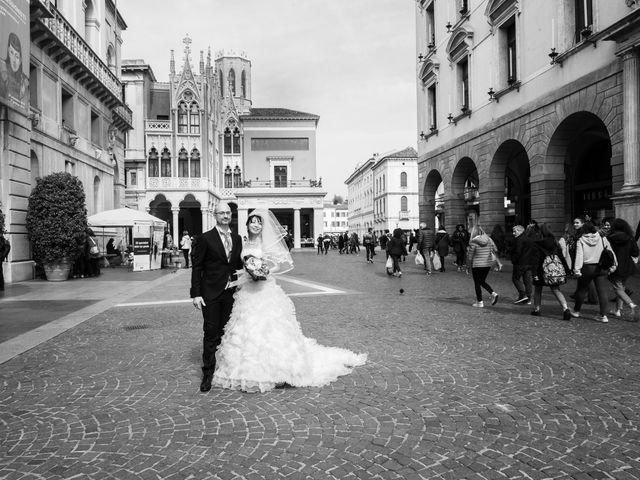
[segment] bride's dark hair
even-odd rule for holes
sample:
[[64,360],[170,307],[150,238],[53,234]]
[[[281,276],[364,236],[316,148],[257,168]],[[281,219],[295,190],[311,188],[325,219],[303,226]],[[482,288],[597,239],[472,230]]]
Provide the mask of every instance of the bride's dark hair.
[[246,222],[246,226],[249,226],[250,223],[252,218],[256,218],[259,219],[260,223],[262,224],[264,223],[263,219],[260,215],[254,214],[250,214]]

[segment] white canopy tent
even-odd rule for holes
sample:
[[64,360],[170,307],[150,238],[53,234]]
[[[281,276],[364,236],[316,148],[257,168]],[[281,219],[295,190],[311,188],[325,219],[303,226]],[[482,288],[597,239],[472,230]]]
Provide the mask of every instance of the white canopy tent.
[[88,217],[87,221],[90,227],[133,227],[134,222],[151,222],[154,226],[158,225],[165,226],[167,222],[157,217],[153,216],[146,212],[124,207],[126,208],[122,208],[104,211]]

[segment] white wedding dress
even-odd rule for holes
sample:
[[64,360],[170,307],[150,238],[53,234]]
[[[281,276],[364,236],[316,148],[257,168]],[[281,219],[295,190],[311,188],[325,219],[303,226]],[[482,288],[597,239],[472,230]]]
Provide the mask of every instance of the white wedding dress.
[[[320,345],[316,340],[305,337],[296,318],[295,306],[275,280],[273,275],[268,275],[267,280],[254,281],[245,274],[234,296],[235,300],[230,319],[225,328],[223,337],[216,354],[216,366],[212,384],[219,387],[250,392],[266,392],[284,383],[297,387],[317,387],[329,384],[340,376],[349,374],[355,366],[363,365],[366,361],[366,354],[357,354],[345,349]],[[260,248],[245,246],[242,253],[243,258],[249,254],[260,257]]]

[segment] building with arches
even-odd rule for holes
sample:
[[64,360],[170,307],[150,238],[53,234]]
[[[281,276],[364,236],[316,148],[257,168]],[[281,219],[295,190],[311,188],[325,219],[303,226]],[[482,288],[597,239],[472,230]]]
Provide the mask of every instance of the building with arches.
[[125,199],[124,170],[124,138],[132,123],[132,112],[124,101],[120,76],[122,32],[127,26],[112,0],[59,0],[55,2],[24,2],[25,34],[30,40],[23,49],[29,83],[27,108],[19,109],[0,105],[0,205],[7,218],[7,229],[12,248],[8,263],[2,264],[7,282],[16,282],[33,278],[35,272],[25,225],[28,198],[37,178],[54,172],[67,171],[79,178],[84,186],[88,215],[123,206]]
[[122,67],[125,97],[133,109],[134,127],[128,136],[126,155],[127,204],[133,208],[145,210],[166,221],[175,245],[186,229],[193,236],[214,227],[214,207],[221,201],[228,202],[234,212],[232,228],[242,234],[246,233],[245,223],[251,210],[259,207],[272,209],[281,223],[292,233],[295,247],[300,247],[304,238],[314,238],[314,233],[322,231],[322,207],[325,194],[316,171],[316,132],[319,116],[282,108],[256,108],[252,106],[251,63],[245,52],[219,51],[213,60],[210,49],[205,56],[200,50],[198,70],[192,67],[190,40],[188,36],[184,39],[184,60],[182,70],[177,70],[173,50],[170,59],[169,82],[158,82],[151,67],[142,60],[124,60]]
[[557,235],[574,216],[586,214],[597,219],[612,215],[626,219],[634,228],[640,219],[639,86],[640,11],[637,1],[561,0],[555,8],[541,8],[537,3],[514,0],[439,1],[416,0],[417,37],[418,169],[421,220],[434,224],[436,215],[448,225],[480,223],[490,229],[497,225],[507,227],[533,219],[550,224]]
[[418,196],[417,153],[411,146],[407,148],[381,155],[375,154],[365,162],[358,166],[345,182],[348,189],[348,229],[360,236],[372,228],[377,237],[386,230],[393,231],[396,227],[406,231],[418,229],[419,221]]

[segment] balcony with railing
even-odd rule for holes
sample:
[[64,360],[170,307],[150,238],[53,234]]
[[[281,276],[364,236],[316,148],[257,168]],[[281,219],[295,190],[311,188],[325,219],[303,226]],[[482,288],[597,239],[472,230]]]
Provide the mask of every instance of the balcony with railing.
[[399,220],[409,220],[410,218],[410,211],[408,210],[400,210],[398,216]]
[[132,117],[132,112],[130,108],[126,105],[122,105],[115,108],[112,112],[112,117],[116,127],[125,130],[129,130],[133,128]]
[[158,120],[146,119],[145,122],[145,131],[150,132],[171,132],[171,125],[170,120]]
[[322,179],[318,180],[309,179],[280,181],[264,180],[255,179],[257,180],[247,180],[242,183],[240,188],[296,188],[301,187],[322,188]]
[[122,85],[114,73],[100,58],[91,47],[64,17],[51,2],[40,0],[31,0],[30,4],[31,20],[31,42],[41,48],[65,71],[110,108],[124,105],[122,94]]
[[147,190],[204,190],[208,189],[209,185],[208,179],[204,177],[147,177]]

